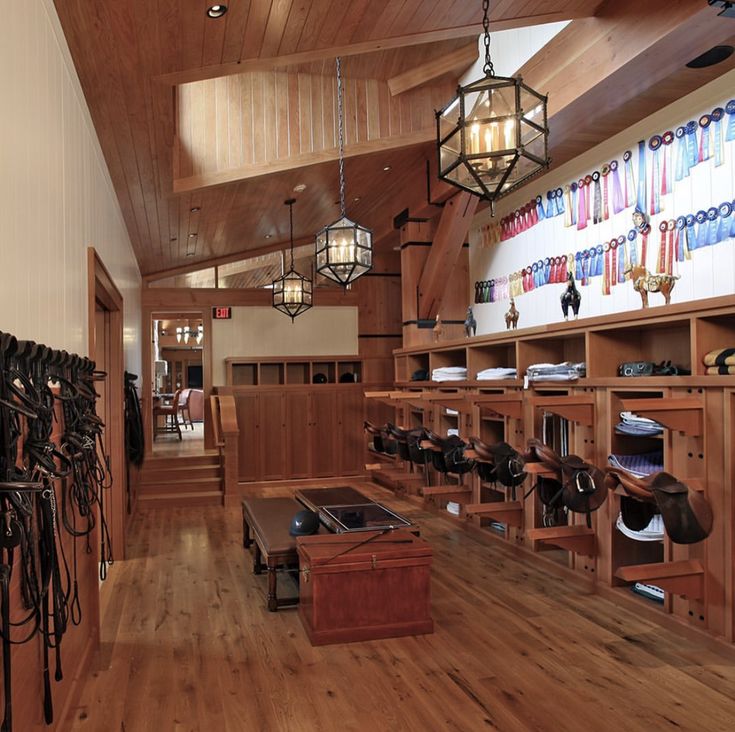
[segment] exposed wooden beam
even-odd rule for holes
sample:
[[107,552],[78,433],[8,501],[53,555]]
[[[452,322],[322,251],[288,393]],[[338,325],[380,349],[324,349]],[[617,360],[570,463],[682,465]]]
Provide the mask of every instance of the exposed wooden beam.
[[478,57],[479,53],[478,45],[474,42],[451,53],[392,77],[387,81],[392,97],[450,73],[457,72],[462,73],[474,63]]
[[479,202],[479,198],[463,190],[461,193],[448,201],[443,210],[433,241],[431,249],[419,281],[419,318],[434,318],[440,307],[445,291],[451,280],[448,275],[453,269],[460,254]]
[[[211,172],[174,180],[174,194],[188,193],[226,184],[334,161],[338,159],[338,148],[331,149],[291,156],[275,161],[244,166],[239,168]],[[384,152],[388,150],[409,147],[427,142],[435,139],[436,133],[433,126],[419,131],[397,136],[365,141],[346,146],[343,151],[346,158]]]
[[[166,84],[175,85],[238,74],[248,71],[264,71],[310,63],[339,56],[346,57],[393,49],[467,37],[477,37],[482,31],[482,24],[472,24],[361,42],[305,51],[286,55],[262,58],[244,59],[238,62],[199,67],[155,76],[155,80]],[[514,28],[527,27],[572,19],[576,17],[585,17],[587,13],[567,11],[509,17],[491,22],[491,31],[495,32]]]
[[718,17],[715,10],[696,0],[683,0],[673,3],[668,0],[652,0],[642,3],[637,0],[608,0],[594,18],[574,20],[522,67],[519,73],[528,85],[549,96],[550,153],[553,165],[559,165],[631,125],[731,68],[726,63],[713,68],[694,71],[685,68],[685,63],[718,43],[726,42],[733,34],[733,25]]

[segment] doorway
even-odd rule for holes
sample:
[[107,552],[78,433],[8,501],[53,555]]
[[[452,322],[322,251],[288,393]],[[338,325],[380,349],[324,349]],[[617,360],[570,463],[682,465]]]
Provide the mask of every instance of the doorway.
[[94,247],[88,247],[88,356],[95,361],[97,371],[107,374],[94,385],[99,396],[96,406],[98,414],[105,425],[102,439],[104,452],[109,461],[110,472],[113,477],[112,486],[104,491],[102,499],[114,559],[123,559],[125,550],[126,508],[128,485],[124,447],[124,425],[123,394],[124,366],[123,339],[123,299]]
[[202,311],[158,311],[150,314],[152,394],[152,435],[151,446],[153,457],[175,457],[189,455],[202,455],[205,451],[205,387],[207,366],[205,357],[207,340],[211,336]]

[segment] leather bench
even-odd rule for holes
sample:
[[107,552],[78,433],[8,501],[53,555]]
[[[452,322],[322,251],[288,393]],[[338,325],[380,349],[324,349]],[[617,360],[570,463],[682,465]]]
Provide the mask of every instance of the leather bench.
[[[291,520],[297,512],[305,508],[302,504],[291,498],[249,498],[242,501],[243,535],[243,545],[247,550],[255,543],[253,570],[254,574],[261,574],[264,564],[267,571],[268,588],[267,609],[274,613],[279,607],[298,604],[298,598],[278,599],[277,594],[277,573],[278,569],[298,568],[298,558],[296,538],[290,535],[289,531]],[[325,529],[320,528],[320,534]]]

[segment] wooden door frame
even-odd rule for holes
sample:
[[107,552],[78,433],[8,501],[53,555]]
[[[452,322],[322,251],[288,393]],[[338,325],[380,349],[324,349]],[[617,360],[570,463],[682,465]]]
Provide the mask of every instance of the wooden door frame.
[[[212,308],[195,304],[192,308],[167,305],[165,296],[160,299],[151,296],[148,302],[144,302],[141,309],[142,327],[142,374],[141,407],[144,428],[145,456],[152,457],[153,435],[152,395],[153,376],[152,371],[152,322],[154,314],[164,314],[170,317],[201,317],[204,329],[204,337],[202,351],[204,406],[204,450],[215,449],[210,400],[213,389]],[[154,288],[148,292],[155,292]]]
[[127,472],[124,439],[124,363],[123,334],[124,300],[108,271],[94,247],[90,246],[87,250],[88,318],[88,353],[90,358],[94,358],[97,344],[96,325],[96,303],[100,302],[108,313],[109,321],[109,362],[107,366],[107,385],[109,397],[109,411],[107,415],[106,426],[109,448],[110,468],[114,481],[112,488],[106,497],[112,506],[110,528],[113,556],[117,559],[125,559],[125,536],[127,525],[126,497],[124,487]]

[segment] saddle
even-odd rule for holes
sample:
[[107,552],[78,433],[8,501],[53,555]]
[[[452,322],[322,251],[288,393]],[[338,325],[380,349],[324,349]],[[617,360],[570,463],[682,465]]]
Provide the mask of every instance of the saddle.
[[384,453],[386,452],[383,436],[383,430],[367,420],[365,420],[363,426],[366,433],[371,436],[374,450],[377,452]]
[[606,468],[605,485],[614,490],[619,484],[628,496],[644,503],[655,504],[661,514],[665,529],[672,542],[679,544],[691,544],[704,540],[712,532],[713,516],[710,504],[702,493],[692,489],[672,475],[663,471],[641,478],[632,475],[626,471],[618,468]]
[[565,509],[569,511],[586,514],[587,526],[591,528],[591,513],[599,509],[607,499],[607,488],[604,473],[593,465],[586,462],[579,456],[572,454],[563,457],[558,455],[553,449],[537,440],[531,439],[528,443],[530,457],[556,473],[556,478],[540,477],[535,487],[543,503],[551,510]]
[[470,437],[470,443],[477,454],[479,459],[475,462],[475,470],[485,482],[498,482],[507,487],[513,488],[521,484],[527,477],[524,467],[525,462],[523,456],[509,444],[504,442],[489,445],[476,437]]
[[469,472],[474,468],[475,462],[465,456],[464,452],[468,445],[459,437],[454,435],[444,438],[426,428],[425,437],[432,445],[431,450],[432,464],[437,471],[444,473],[451,473],[457,475],[462,475]]

